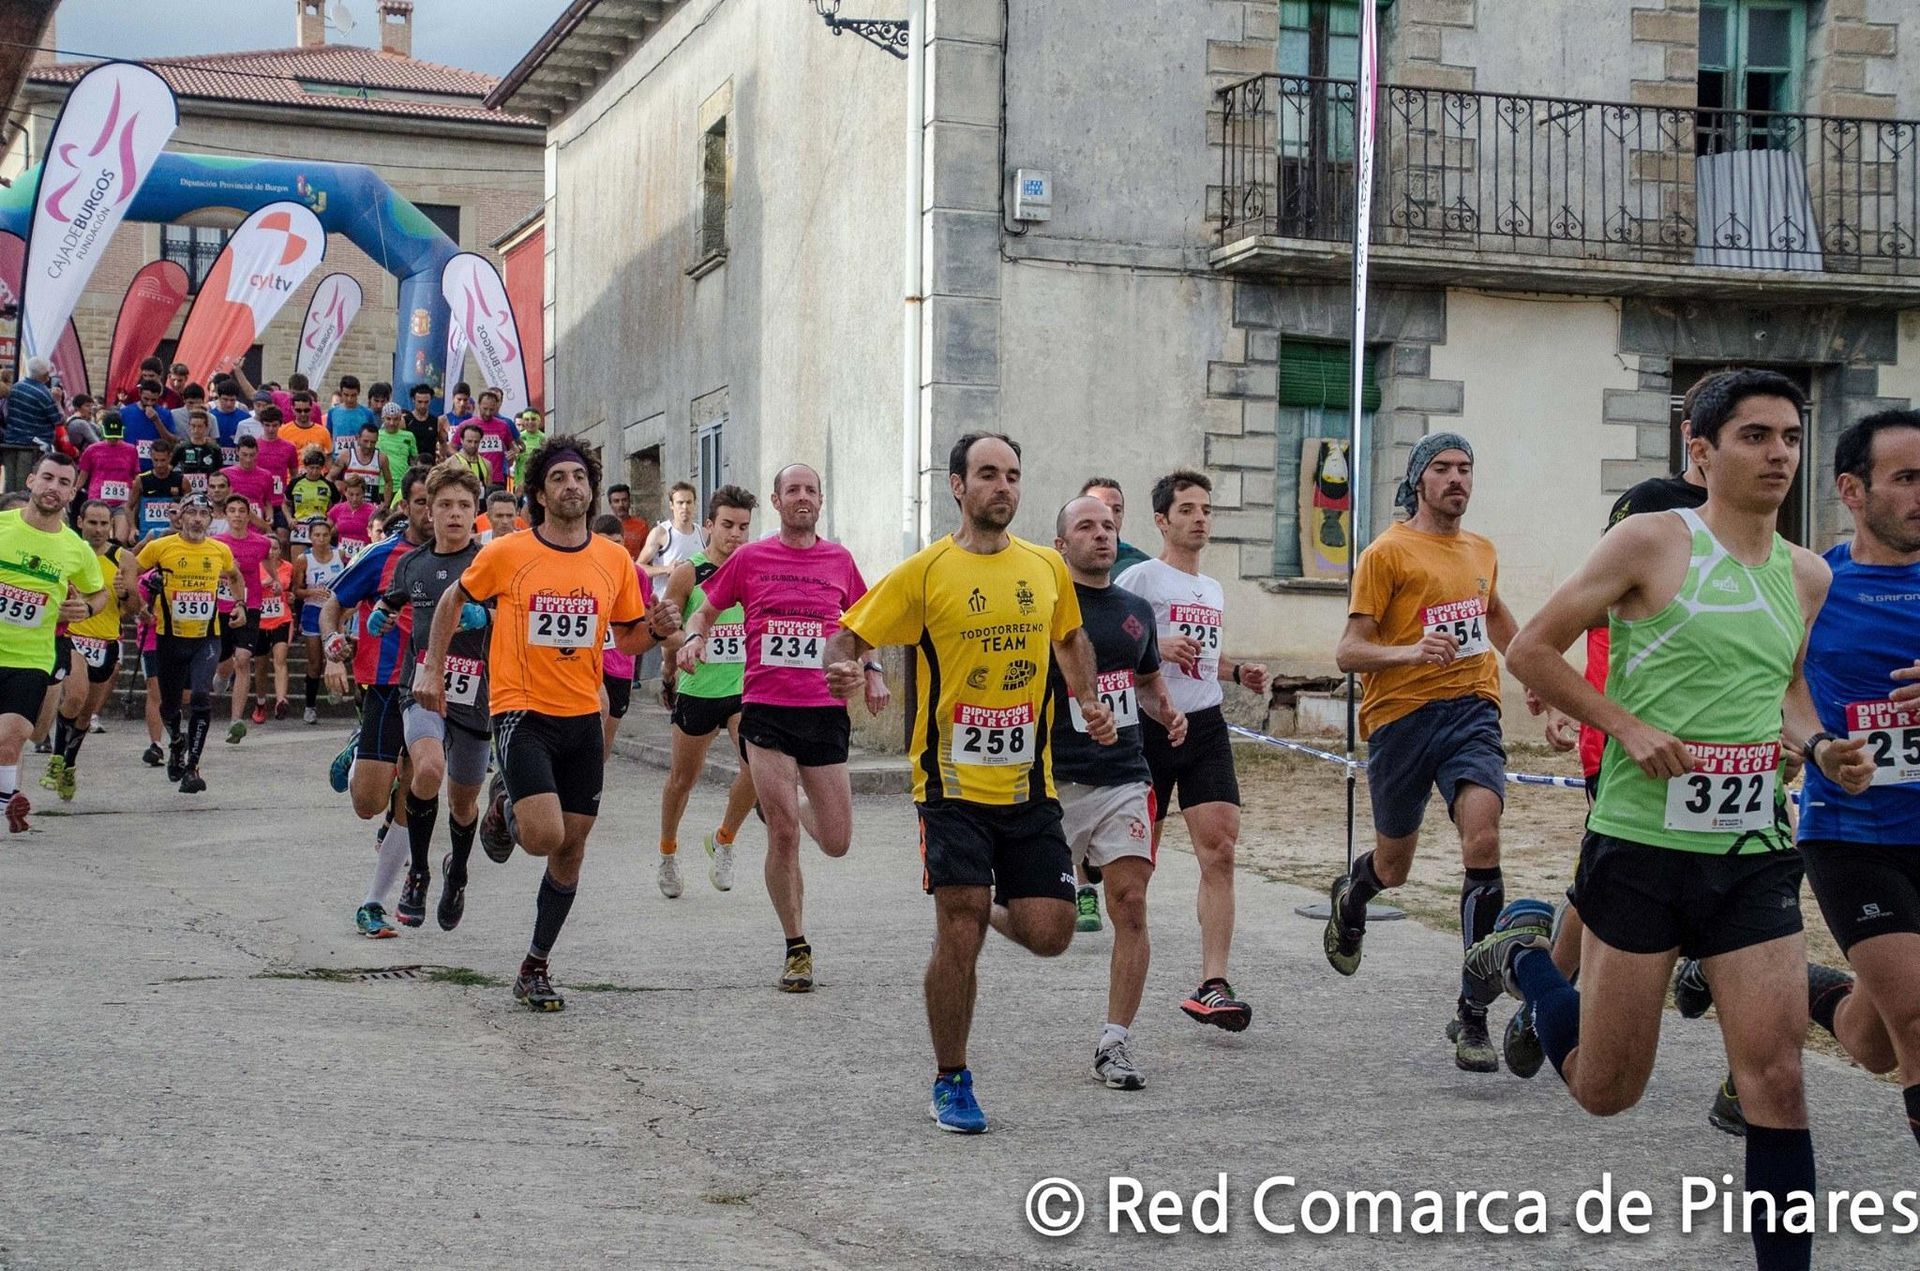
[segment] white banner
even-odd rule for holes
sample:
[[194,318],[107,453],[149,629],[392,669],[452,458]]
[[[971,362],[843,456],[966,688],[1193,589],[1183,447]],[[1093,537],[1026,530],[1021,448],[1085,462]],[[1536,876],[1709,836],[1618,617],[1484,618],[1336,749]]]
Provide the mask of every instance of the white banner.
[[203,383],[236,365],[297,288],[302,285],[325,256],[326,234],[315,215],[301,203],[279,201],[258,209],[233,233],[204,281],[179,341],[175,359],[188,365],[191,377]]
[[[443,292],[450,306],[449,354],[455,353],[457,339],[473,352],[488,385],[502,390],[501,412],[511,419],[528,406],[529,398],[525,360],[512,308],[497,270],[484,257],[471,253],[460,253],[447,262],[443,270]],[[449,376],[456,364],[450,355]]]
[[21,356],[51,358],[82,293],[128,207],[179,122],[174,93],[157,74],[133,62],[108,62],[87,73],[71,90],[47,144],[36,190],[22,288],[19,328]]
[[348,274],[337,272],[322,278],[311,300],[304,320],[296,355],[296,371],[306,375],[310,383],[320,383],[363,302],[363,292],[359,283]]

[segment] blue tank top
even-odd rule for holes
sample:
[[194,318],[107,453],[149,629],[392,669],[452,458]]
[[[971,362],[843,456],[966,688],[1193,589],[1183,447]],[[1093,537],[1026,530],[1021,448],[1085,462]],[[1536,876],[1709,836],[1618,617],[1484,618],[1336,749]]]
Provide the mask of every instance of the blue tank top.
[[1920,566],[1871,566],[1854,563],[1847,543],[1825,553],[1833,573],[1832,587],[1810,633],[1805,673],[1823,729],[1840,736],[1866,736],[1868,754],[1880,765],[1875,784],[1860,796],[1849,796],[1810,765],[1806,770],[1799,835],[1802,840],[1837,840],[1858,843],[1920,845],[1920,702],[1909,702],[1904,713],[1879,707],[1901,683],[1889,679],[1892,671],[1912,665],[1920,648]]

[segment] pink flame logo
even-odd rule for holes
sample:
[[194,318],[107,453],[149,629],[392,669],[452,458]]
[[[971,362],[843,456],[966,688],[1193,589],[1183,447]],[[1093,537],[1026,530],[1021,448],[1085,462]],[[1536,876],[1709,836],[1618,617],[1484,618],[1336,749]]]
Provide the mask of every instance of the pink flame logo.
[[[135,189],[136,160],[134,143],[140,117],[138,112],[131,114],[121,124],[122,88],[116,84],[108,116],[96,141],[86,152],[86,159],[97,159],[115,139],[116,128],[118,132],[119,183],[122,192],[115,206],[130,199]],[[53,219],[65,223],[71,223],[71,214],[64,206],[65,197],[82,181],[83,174],[72,156],[79,148],[78,143],[63,143],[55,148],[55,156],[74,174],[64,184],[55,189],[46,202],[46,210]]]

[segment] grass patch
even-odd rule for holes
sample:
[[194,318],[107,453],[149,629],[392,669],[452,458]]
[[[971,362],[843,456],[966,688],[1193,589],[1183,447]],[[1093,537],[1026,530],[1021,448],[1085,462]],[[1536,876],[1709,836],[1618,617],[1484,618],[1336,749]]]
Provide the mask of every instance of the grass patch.
[[501,978],[485,974],[466,967],[435,967],[428,971],[425,978],[431,982],[466,987],[494,988],[505,987],[507,982]]
[[184,975],[163,978],[159,983],[168,984],[201,982],[219,980],[227,977],[215,975]]

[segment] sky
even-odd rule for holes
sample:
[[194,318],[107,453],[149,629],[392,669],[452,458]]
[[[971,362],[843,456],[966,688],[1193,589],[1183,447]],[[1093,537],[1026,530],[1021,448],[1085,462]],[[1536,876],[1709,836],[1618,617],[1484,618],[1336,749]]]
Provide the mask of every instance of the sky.
[[[128,0],[64,0],[56,14],[56,45],[62,50],[127,59],[288,47],[296,43],[296,0],[178,0],[174,3],[132,3]],[[504,76],[567,6],[567,0],[415,0],[412,53],[418,59]],[[377,0],[328,0],[345,6],[355,23],[347,36],[329,27],[328,42],[378,46]]]

